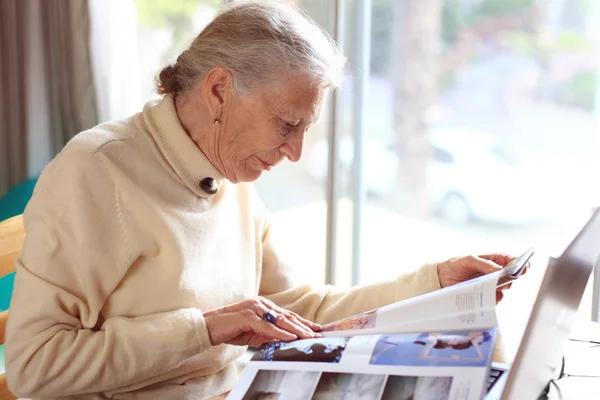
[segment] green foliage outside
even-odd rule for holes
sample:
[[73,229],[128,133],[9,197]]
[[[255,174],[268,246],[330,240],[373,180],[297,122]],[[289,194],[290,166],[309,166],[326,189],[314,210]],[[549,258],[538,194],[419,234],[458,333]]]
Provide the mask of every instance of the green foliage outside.
[[555,96],[555,98],[559,103],[590,111],[594,109],[595,103],[595,94],[598,76],[595,72],[589,71],[585,71],[577,74],[559,88],[558,92]]
[[594,50],[592,44],[588,38],[581,32],[573,30],[564,30],[558,34],[552,46],[552,50],[557,51],[580,52],[590,52]]
[[[592,2],[598,0],[569,0],[571,7],[563,11],[568,14],[563,18],[579,20],[575,25],[578,29],[562,28],[551,41],[540,41],[539,32],[524,30],[503,30],[496,32],[496,38],[503,47],[523,56],[536,60],[542,68],[548,68],[553,58],[559,54],[594,54],[594,46],[581,28],[586,13],[591,11]],[[522,15],[533,7],[540,4],[537,0],[485,0],[468,11],[460,6],[466,2],[459,0],[444,0],[442,19],[442,45],[444,49],[450,48],[456,41],[461,30],[485,21],[492,21],[496,18],[508,17]],[[591,111],[595,104],[597,72],[589,70],[579,72],[566,82],[562,83],[551,90],[551,100],[558,103]],[[450,85],[453,80],[453,74],[451,70],[448,75],[441,77],[441,86]]]
[[165,28],[172,29],[174,24],[181,22],[183,20],[191,18],[194,12],[202,5],[211,6],[216,8],[220,6],[222,2],[221,0],[134,0],[134,2],[137,12],[139,26],[145,28]]
[[[500,18],[520,15],[536,4],[538,0],[482,0],[479,4],[460,0],[439,0],[443,2],[441,21],[441,43],[443,51],[450,49],[456,42],[461,31],[484,21],[492,21],[496,18]],[[172,32],[172,49],[180,49],[195,33],[191,32],[191,20],[194,13],[200,6],[208,6],[216,9],[222,4],[222,0],[134,0],[138,15],[138,23],[144,29],[165,29]],[[551,43],[541,44],[535,32],[514,30],[496,32],[497,39],[504,47],[524,56],[534,58],[544,67],[557,52],[592,52],[593,48],[583,32],[575,30],[561,30]],[[393,0],[373,0],[371,38],[371,70],[373,74],[391,77],[390,73],[393,62]],[[555,101],[587,109],[593,106],[596,74],[590,71],[580,73],[554,91]],[[329,2],[324,0],[299,0],[299,5],[321,26],[328,28],[329,22]],[[348,0],[346,11],[346,52],[351,62],[353,58],[353,37],[351,33],[354,23],[356,4],[357,0]],[[454,74],[451,72],[441,78],[440,85],[443,87],[452,83]],[[580,3],[579,10],[588,11],[592,0],[574,0]],[[469,9],[468,4],[474,4]]]
[[149,30],[162,29],[171,33],[171,45],[162,56],[162,64],[168,63],[178,54],[185,49],[189,43],[199,32],[193,32],[192,21],[195,12],[202,6],[216,9],[221,6],[222,0],[134,0],[137,12],[138,24],[140,28]]
[[523,12],[535,4],[535,0],[483,0],[479,6],[475,7],[472,18],[476,20],[480,18],[498,17],[512,15]]

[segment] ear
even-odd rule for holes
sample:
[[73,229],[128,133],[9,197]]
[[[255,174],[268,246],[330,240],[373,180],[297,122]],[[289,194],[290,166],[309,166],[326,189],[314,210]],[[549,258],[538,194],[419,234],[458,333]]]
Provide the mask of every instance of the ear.
[[222,112],[232,98],[233,81],[233,77],[229,70],[223,67],[218,66],[210,70],[207,74],[204,81],[204,96],[212,117],[220,118]]

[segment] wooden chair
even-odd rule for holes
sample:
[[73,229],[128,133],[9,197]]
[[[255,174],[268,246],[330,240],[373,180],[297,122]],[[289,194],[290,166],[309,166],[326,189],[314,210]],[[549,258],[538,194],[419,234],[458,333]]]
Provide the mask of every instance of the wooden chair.
[[[22,215],[15,216],[0,223],[0,278],[14,271],[15,269],[13,262],[20,254],[21,252],[25,235],[23,224]],[[0,376],[0,400],[13,400],[18,399],[9,391],[4,374]],[[4,344],[5,338],[5,332],[8,315],[8,311],[4,311],[0,313],[0,345]]]

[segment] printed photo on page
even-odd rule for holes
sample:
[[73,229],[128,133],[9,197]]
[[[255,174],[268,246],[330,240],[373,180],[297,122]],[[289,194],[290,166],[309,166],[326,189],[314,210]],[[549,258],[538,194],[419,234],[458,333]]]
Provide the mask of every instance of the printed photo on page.
[[331,373],[323,372],[312,398],[313,400],[354,399],[370,399],[395,400],[399,399],[430,400],[448,400],[452,382],[452,377],[428,377],[400,376],[352,373]]
[[354,330],[376,328],[377,310],[374,310],[361,314],[360,314],[338,321],[322,326],[322,332],[327,332],[349,330],[347,331]]
[[427,377],[405,376],[395,376],[389,375],[381,397],[382,400],[412,399],[417,400],[448,400],[450,396],[453,379],[452,377]]
[[244,400],[334,400],[338,399],[357,400],[449,400],[452,392],[453,377],[447,376],[405,376],[378,374],[303,371],[291,370],[262,370],[257,371],[249,387],[241,396],[234,393],[229,398],[240,398]]
[[258,349],[251,359],[251,361],[280,361],[313,362],[339,363],[348,343],[351,338],[347,337],[333,337],[329,338],[307,339],[290,342],[276,342],[266,343]]
[[441,333],[437,332],[426,332],[415,334],[402,334],[382,335],[375,346],[371,357],[370,364],[379,365],[411,366],[436,366],[441,367],[445,366],[460,367],[483,367],[487,365],[493,353],[496,336],[496,328],[482,330],[450,332]]
[[305,400],[311,398],[319,381],[321,374],[320,372],[302,371],[264,370],[260,370],[256,374],[250,386],[242,398],[242,400],[281,400],[285,399],[294,400]]

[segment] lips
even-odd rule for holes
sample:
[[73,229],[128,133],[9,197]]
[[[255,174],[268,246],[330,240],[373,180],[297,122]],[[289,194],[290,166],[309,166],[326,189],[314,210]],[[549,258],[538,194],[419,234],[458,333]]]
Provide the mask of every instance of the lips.
[[273,164],[268,163],[262,160],[259,160],[262,162],[263,166],[263,167],[266,171],[270,171],[273,166]]
[[268,171],[270,170],[281,162],[281,160],[276,161],[272,163],[271,162],[267,162],[259,158],[259,159],[263,165],[263,168]]

